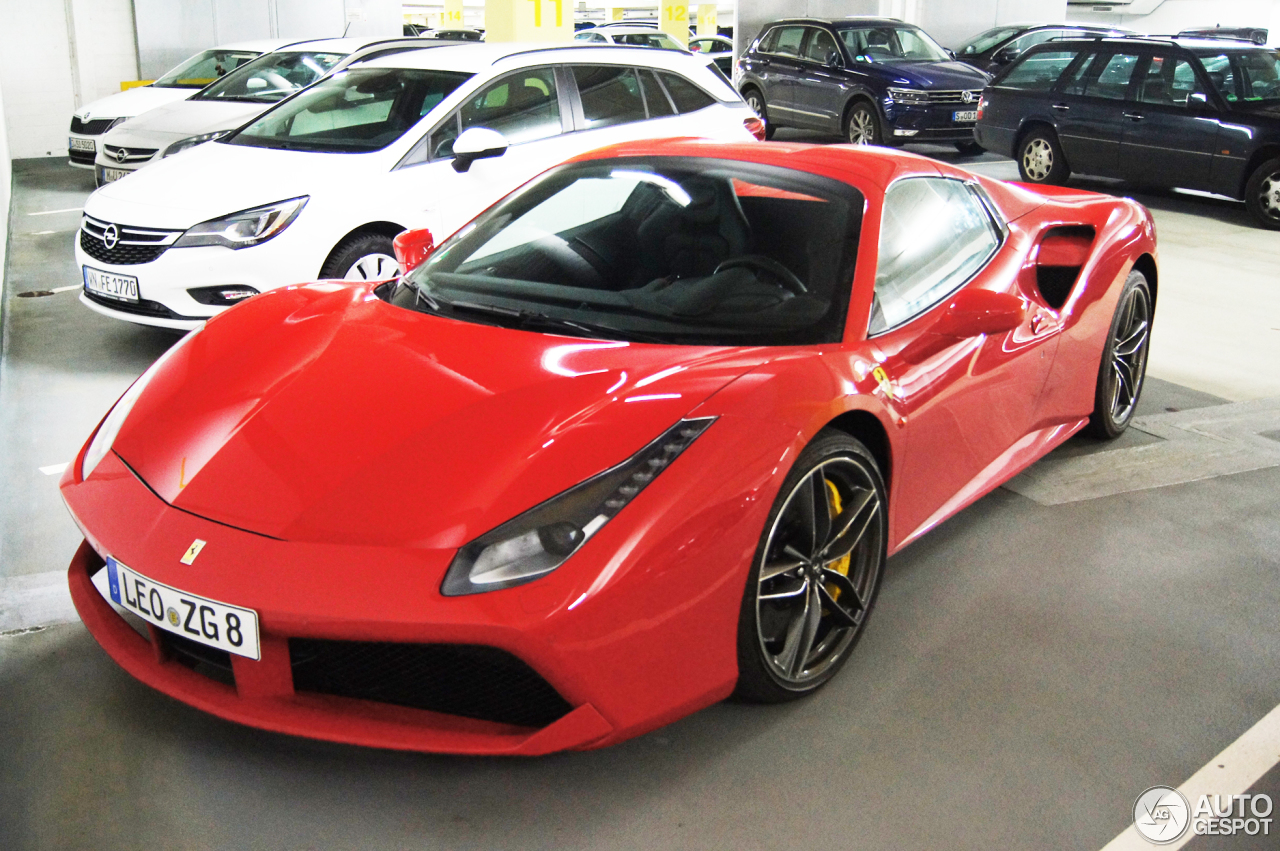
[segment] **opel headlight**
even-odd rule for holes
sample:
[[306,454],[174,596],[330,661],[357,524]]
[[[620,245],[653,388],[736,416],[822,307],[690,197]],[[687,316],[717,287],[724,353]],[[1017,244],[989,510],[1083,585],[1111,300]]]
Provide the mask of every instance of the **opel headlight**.
[[929,93],[926,91],[903,88],[897,88],[889,87],[888,92],[891,100],[898,103],[905,104],[927,104],[929,101]]
[[161,156],[164,158],[204,143],[215,140],[226,134],[229,131],[223,130],[207,133],[186,138],[173,143],[165,148]]
[[510,587],[528,582],[556,570],[647,486],[715,421],[714,417],[682,420],[623,463],[591,478],[529,510],[459,549],[440,587],[444,596],[459,596]]
[[201,329],[195,329],[167,351],[148,368],[129,388],[116,403],[110,411],[95,434],[83,457],[80,475],[81,481],[87,478],[110,450],[127,417],[150,381],[176,352],[198,334]]
[[174,247],[208,246],[218,245],[236,249],[260,244],[276,236],[291,224],[309,200],[308,195],[243,211],[195,225],[175,241]]

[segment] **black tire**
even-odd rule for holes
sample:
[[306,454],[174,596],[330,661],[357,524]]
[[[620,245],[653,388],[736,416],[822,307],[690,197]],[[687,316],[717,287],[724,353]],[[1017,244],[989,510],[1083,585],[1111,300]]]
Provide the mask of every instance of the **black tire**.
[[[331,254],[321,269],[319,277],[323,279],[386,280],[396,277],[400,271],[394,260],[394,250],[391,238],[380,233],[364,232],[355,234],[343,241]],[[390,265],[385,259],[390,258]]]
[[[739,678],[734,696],[747,701],[772,703],[796,699],[814,692],[838,673],[860,638],[877,595],[886,557],[887,531],[886,492],[876,461],[862,444],[840,431],[822,431],[801,454],[788,474],[768,516],[749,575],[741,606],[738,635]],[[848,557],[828,558],[849,548]],[[821,510],[818,506],[818,493],[824,498]],[[801,561],[790,553],[806,554]]]
[[743,93],[743,98],[760,119],[765,123],[765,136],[766,140],[772,139],[778,127],[768,119],[768,110],[762,93],[754,87],[749,87]]
[[1121,292],[1102,354],[1095,394],[1095,407],[1084,432],[1096,438],[1108,440],[1117,438],[1126,430],[1134,415],[1144,383],[1154,309],[1154,304],[1148,282],[1142,272],[1131,272]]
[[969,142],[958,142],[954,143],[957,150],[961,155],[968,156],[978,156],[985,152],[985,148],[976,142],[971,141]]
[[847,143],[858,145],[885,145],[883,131],[879,116],[874,106],[866,101],[857,101],[848,109],[844,119],[843,134]]
[[1027,183],[1051,185],[1065,185],[1070,175],[1071,171],[1056,135],[1051,129],[1033,129],[1021,139],[1015,152],[1022,181]]
[[1253,171],[1246,184],[1245,193],[1246,206],[1249,212],[1262,227],[1275,230],[1280,228],[1280,157],[1264,162]]

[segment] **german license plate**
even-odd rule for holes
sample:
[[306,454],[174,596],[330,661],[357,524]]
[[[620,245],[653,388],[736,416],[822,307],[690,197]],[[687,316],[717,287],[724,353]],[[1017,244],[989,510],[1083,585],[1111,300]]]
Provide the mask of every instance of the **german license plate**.
[[102,173],[102,183],[108,183],[113,182],[129,175],[132,171],[124,169],[103,168]]
[[139,302],[138,278],[132,276],[120,275],[86,266],[82,267],[85,290],[114,299],[132,302]]
[[977,110],[969,110],[967,111],[957,111],[953,113],[953,120],[956,122],[977,122]]
[[155,626],[193,641],[237,655],[256,660],[260,658],[260,648],[257,613],[253,610],[234,606],[187,593],[149,579],[112,558],[107,558],[109,599]]
[[69,138],[69,150],[82,151],[92,153],[96,152],[96,144],[94,139],[82,139],[74,138]]

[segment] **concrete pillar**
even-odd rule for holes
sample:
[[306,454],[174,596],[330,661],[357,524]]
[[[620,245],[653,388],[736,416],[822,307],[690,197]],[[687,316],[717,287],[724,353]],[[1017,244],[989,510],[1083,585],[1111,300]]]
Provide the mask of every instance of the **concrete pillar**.
[[689,37],[689,9],[686,0],[659,0],[659,28],[673,37],[681,44],[687,46]]
[[485,41],[499,43],[522,42],[571,42],[573,37],[573,8],[570,0],[485,0]]
[[713,3],[709,4],[700,4],[697,8],[697,32],[699,36],[718,35],[717,6]]

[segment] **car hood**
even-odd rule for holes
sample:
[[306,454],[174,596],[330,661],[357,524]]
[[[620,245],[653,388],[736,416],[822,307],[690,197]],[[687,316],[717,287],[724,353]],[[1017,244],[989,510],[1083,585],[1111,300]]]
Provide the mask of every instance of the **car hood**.
[[162,148],[175,141],[202,134],[237,128],[274,104],[180,100],[148,111],[113,129],[103,139],[103,143],[127,147]]
[[75,113],[84,121],[99,119],[124,117],[130,118],[160,107],[185,100],[198,90],[192,89],[170,88],[157,88],[150,86],[140,86],[110,95],[90,103]]
[[166,363],[144,391],[114,443],[114,450],[156,494],[175,507],[214,521],[285,540],[454,549],[512,517],[631,456],[730,381],[763,362],[769,350],[636,344],[542,334],[468,323],[404,310],[377,299],[369,285],[323,282],[266,293],[213,320]]
[[198,146],[140,169],[122,180],[107,184],[93,193],[85,203],[85,213],[101,220],[165,229],[185,229],[197,223],[256,206],[305,195],[314,195],[324,186],[368,179],[369,155],[355,155],[286,151],[212,142]]
[[944,90],[983,90],[991,76],[961,61],[931,62],[914,61],[884,62],[877,61],[876,66],[893,74],[896,78],[893,82],[917,88]]

